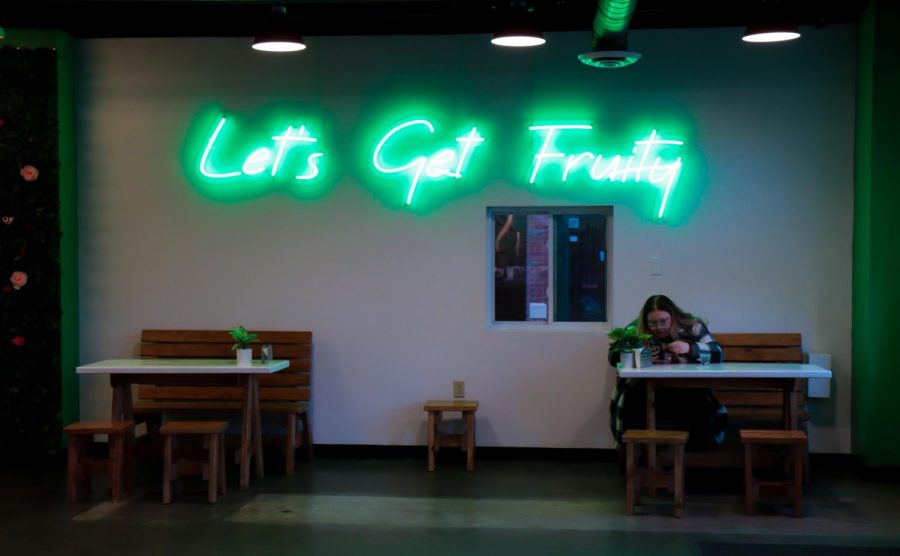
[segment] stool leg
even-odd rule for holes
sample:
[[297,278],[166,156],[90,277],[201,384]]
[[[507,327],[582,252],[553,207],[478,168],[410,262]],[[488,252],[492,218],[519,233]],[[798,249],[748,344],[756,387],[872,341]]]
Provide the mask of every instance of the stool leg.
[[626,515],[633,515],[634,513],[635,494],[634,473],[634,445],[630,443],[626,445]]
[[674,514],[676,518],[681,518],[684,504],[684,453],[685,447],[683,444],[675,445],[674,478],[674,489],[675,507]]
[[209,463],[208,480],[208,503],[215,504],[217,500],[218,486],[217,484],[219,475],[219,434],[209,435],[208,445],[208,459]]
[[475,423],[474,412],[466,412],[466,422],[467,434],[466,438],[467,460],[467,471],[471,472],[474,468],[475,430]]
[[435,429],[436,425],[435,412],[429,410],[428,415],[428,460],[427,467],[428,471],[434,471],[435,467]]
[[794,518],[801,518],[803,514],[802,507],[803,464],[803,446],[799,444],[791,446],[791,452],[793,463],[792,492]]
[[123,491],[132,493],[134,485],[134,467],[133,462],[134,458],[133,443],[133,432],[127,432],[124,437],[124,459],[123,463],[124,483]]
[[753,485],[752,462],[752,445],[745,442],[744,447],[744,509],[746,515],[753,515]]
[[219,437],[219,455],[218,453],[219,461],[219,494],[222,495],[226,494],[227,490],[226,481],[226,471],[225,464],[226,466],[225,453],[225,438],[223,433]]
[[109,434],[109,458],[108,475],[111,492],[112,502],[117,503],[121,500],[122,494],[123,477],[124,455],[124,434]]
[[171,503],[171,488],[172,446],[172,435],[166,435],[164,447],[164,462],[163,485],[163,503],[167,504]]

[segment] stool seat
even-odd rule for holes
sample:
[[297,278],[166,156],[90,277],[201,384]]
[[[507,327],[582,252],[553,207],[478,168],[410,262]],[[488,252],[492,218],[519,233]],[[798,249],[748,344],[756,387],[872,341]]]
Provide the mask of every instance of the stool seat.
[[[226,494],[224,435],[228,425],[227,421],[171,421],[159,427],[159,433],[165,437],[164,456],[163,491],[163,503],[168,505],[171,501],[171,480],[179,480],[183,467],[192,467],[194,472],[208,477],[208,502],[212,504],[216,503],[218,494]],[[199,435],[203,436],[208,447],[208,462],[181,459],[173,464],[174,439],[179,435]]]
[[[91,473],[107,473],[112,502],[116,503],[121,500],[124,489],[131,487],[132,477],[130,448],[135,421],[87,421],[73,423],[63,428],[63,432],[69,436],[67,471],[67,499],[69,503],[76,503],[81,496],[89,493],[91,489]],[[88,447],[95,434],[107,434],[109,454],[108,459],[93,459],[88,456]]]
[[[621,438],[626,447],[626,515],[634,515],[634,505],[639,502],[639,491],[642,486],[648,487],[653,494],[658,487],[671,487],[674,491],[674,515],[677,519],[682,517],[684,502],[684,457],[685,445],[689,437],[689,433],[684,431],[645,429],[630,429],[625,431]],[[657,444],[661,444],[671,446],[675,453],[673,471],[667,472],[653,468],[636,468],[635,445],[646,445],[649,450],[655,450]]]
[[[428,471],[434,471],[436,453],[442,447],[460,447],[467,455],[467,471],[473,471],[474,467],[475,433],[475,416],[478,406],[478,402],[474,400],[428,400],[422,408],[428,413]],[[462,412],[464,425],[459,432],[442,429],[443,411],[456,412]]]
[[[793,515],[798,518],[802,517],[803,453],[808,440],[804,431],[796,430],[741,429],[739,433],[744,449],[744,499],[746,515],[754,515],[754,504],[758,501],[760,489],[770,490],[783,489],[788,492],[788,497],[793,506]],[[792,471],[789,475],[786,471],[784,480],[774,481],[769,480],[763,481],[757,480],[753,472],[753,459],[755,447],[759,445],[780,445],[789,447],[788,466]]]

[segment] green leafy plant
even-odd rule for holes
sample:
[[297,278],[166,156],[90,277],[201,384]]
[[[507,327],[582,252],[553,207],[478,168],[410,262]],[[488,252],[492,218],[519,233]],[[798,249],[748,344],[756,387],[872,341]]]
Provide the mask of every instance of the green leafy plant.
[[258,334],[249,333],[244,326],[239,326],[232,329],[230,333],[233,338],[236,342],[232,347],[233,350],[240,349],[248,349],[250,343],[257,341]]
[[611,339],[610,350],[621,352],[632,350],[638,348],[644,347],[644,342],[651,338],[651,334],[641,333],[631,324],[623,328],[618,326],[614,328],[606,335]]

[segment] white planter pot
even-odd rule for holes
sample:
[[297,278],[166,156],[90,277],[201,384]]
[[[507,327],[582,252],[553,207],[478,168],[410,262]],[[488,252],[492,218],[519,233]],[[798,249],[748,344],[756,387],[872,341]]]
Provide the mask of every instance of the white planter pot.
[[252,349],[249,348],[245,349],[236,349],[237,365],[241,367],[250,367],[252,364]]
[[633,350],[634,366],[636,368],[641,368],[642,366],[641,357],[641,353],[643,349],[644,348],[636,348]]
[[620,354],[621,361],[623,368],[627,369],[634,368],[634,351],[625,351]]

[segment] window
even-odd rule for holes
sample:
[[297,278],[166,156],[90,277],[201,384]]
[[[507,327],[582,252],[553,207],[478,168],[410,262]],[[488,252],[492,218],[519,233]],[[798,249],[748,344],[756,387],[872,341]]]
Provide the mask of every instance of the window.
[[550,323],[557,322],[605,322],[607,318],[607,247],[608,227],[613,211],[608,207],[555,207],[551,208],[488,208],[493,280],[492,295],[488,295],[492,308],[491,314],[493,323],[516,322]]

